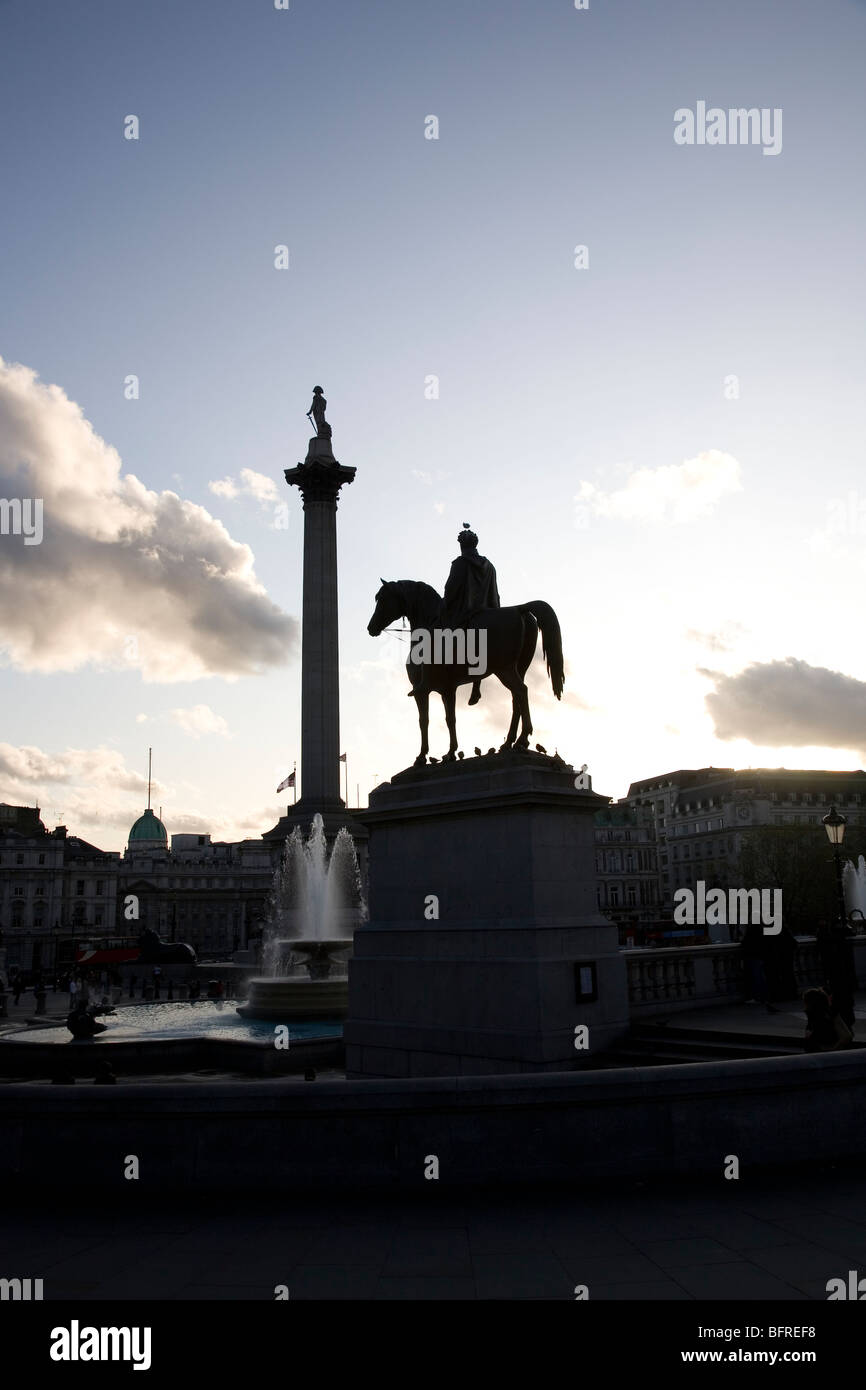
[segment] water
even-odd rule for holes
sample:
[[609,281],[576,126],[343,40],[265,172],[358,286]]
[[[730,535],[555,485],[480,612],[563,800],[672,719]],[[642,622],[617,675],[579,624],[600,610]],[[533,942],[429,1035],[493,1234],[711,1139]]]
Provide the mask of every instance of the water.
[[[233,1041],[274,1043],[274,1023],[263,1020],[245,1019],[237,1015],[234,1003],[227,1003],[219,1010],[211,1000],[196,1003],[157,1003],[128,1006],[118,1010],[116,1014],[98,1018],[107,1025],[107,1032],[100,1034],[96,1047],[102,1041],[153,1041],[183,1038],[204,1037]],[[341,1020],[322,1020],[294,1022],[287,1020],[290,1041],[339,1035],[343,1032]],[[63,1025],[51,1028],[34,1028],[5,1035],[16,1042],[53,1043],[70,1043],[71,1036],[67,1028]]]
[[265,929],[265,971],[270,975],[285,975],[291,969],[284,942],[295,940],[326,942],[351,937],[362,905],[360,873],[353,838],[344,826],[338,831],[329,858],[321,814],[314,815],[308,838],[304,840],[300,827],[296,826],[286,841],[280,864],[275,872]]
[[[847,914],[858,908],[866,919],[866,860],[861,854],[856,869],[852,861],[846,862],[843,869],[843,887]],[[854,926],[863,919],[857,917]]]

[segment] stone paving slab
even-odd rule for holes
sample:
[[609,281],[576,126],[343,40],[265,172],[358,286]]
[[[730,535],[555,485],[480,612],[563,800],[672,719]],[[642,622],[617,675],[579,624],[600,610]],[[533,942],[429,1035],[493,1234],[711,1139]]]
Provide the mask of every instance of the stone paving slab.
[[45,1280],[45,1300],[191,1300],[274,1299],[274,1286],[286,1283],[294,1300],[573,1300],[575,1285],[587,1284],[590,1300],[825,1300],[827,1280],[866,1268],[866,1180],[849,1169],[824,1164],[801,1173],[782,1171],[731,1182],[612,1184],[451,1194],[432,1183],[419,1196],[352,1193],[287,1193],[278,1205],[243,1192],[171,1205],[131,1190],[124,1199],[81,1212],[67,1193],[52,1210],[50,1196],[36,1212],[6,1210],[0,1231],[0,1273]]

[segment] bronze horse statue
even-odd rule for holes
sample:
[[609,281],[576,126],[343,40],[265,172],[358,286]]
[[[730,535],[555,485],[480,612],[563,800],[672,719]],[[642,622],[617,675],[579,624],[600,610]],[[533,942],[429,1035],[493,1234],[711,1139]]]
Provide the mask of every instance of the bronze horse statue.
[[[442,762],[454,761],[457,749],[455,721],[456,690],[459,686],[494,674],[512,694],[512,718],[501,752],[509,748],[527,749],[532,728],[527,687],[523,678],[535,654],[539,629],[554,695],[560,700],[565,680],[560,625],[553,608],[544,601],[538,600],[521,605],[481,610],[471,615],[463,630],[471,629],[484,641],[487,660],[483,672],[463,662],[409,659],[406,664],[413,695],[417,703],[422,740],[415,766],[426,764],[428,753],[429,696],[434,690],[441,695],[451,745]],[[442,596],[431,586],[421,581],[383,581],[375,599],[376,606],[367,630],[374,637],[399,618],[407,618],[413,634],[452,631],[442,620]],[[466,656],[466,641],[461,644]]]

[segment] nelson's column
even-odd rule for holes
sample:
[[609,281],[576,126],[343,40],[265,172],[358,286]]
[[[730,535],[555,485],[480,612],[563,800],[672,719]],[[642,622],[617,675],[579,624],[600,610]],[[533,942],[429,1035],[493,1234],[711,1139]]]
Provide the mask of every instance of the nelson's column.
[[300,797],[265,839],[284,839],[296,823],[308,827],[316,811],[322,814],[328,838],[346,824],[356,839],[367,837],[365,828],[347,816],[340,791],[339,661],[336,515],[339,490],[355,478],[355,468],[341,465],[333,456],[331,427],[325,418],[326,402],[321,386],[315,386],[309,417],[316,428],[304,462],[285,470],[286,482],[301,491],[304,515]]

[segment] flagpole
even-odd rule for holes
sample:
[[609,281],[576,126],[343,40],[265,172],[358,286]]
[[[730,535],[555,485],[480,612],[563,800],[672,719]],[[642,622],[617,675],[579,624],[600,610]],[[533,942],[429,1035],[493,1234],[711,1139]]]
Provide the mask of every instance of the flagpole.
[[297,784],[296,772],[297,764],[295,759],[293,766],[293,806],[296,802],[297,798]]

